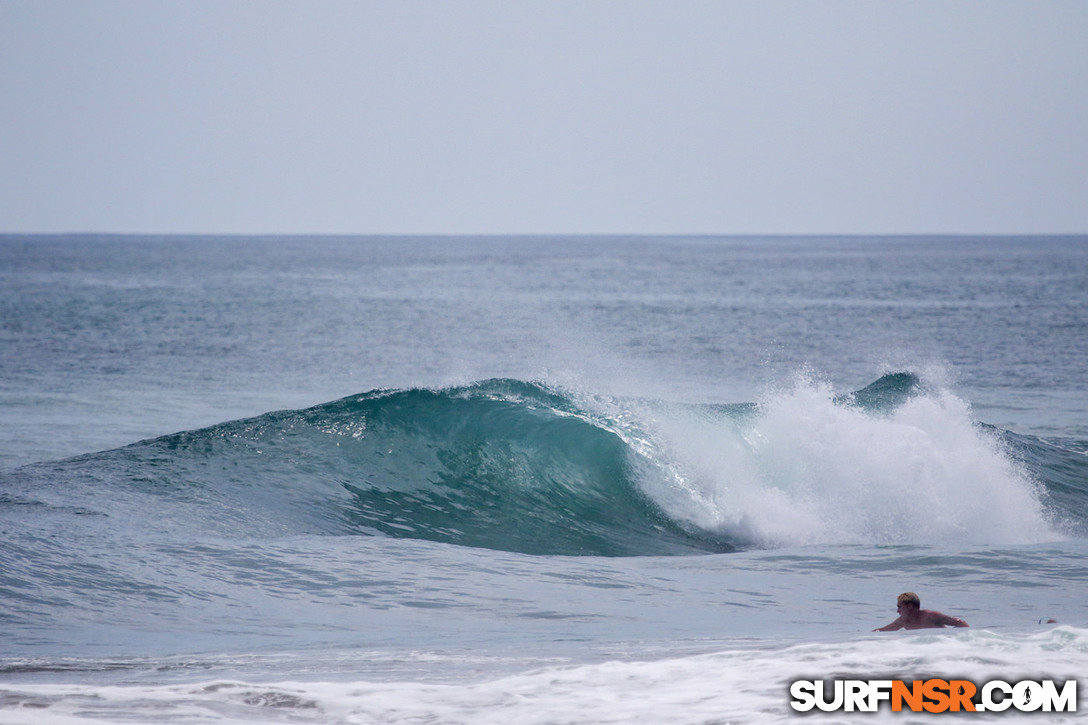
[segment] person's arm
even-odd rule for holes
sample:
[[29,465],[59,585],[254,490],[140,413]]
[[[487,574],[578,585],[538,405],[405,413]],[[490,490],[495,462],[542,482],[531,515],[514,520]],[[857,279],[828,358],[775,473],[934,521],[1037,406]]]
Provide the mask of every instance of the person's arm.
[[872,631],[894,631],[903,628],[904,624],[902,616],[886,626],[875,629]]
[[937,623],[945,626],[960,627],[969,627],[968,623],[963,619],[946,615],[942,613],[936,613],[937,617],[936,618]]

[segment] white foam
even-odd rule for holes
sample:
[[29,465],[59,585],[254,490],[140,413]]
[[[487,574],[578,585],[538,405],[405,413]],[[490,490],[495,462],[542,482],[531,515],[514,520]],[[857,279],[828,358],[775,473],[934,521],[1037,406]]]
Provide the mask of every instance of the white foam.
[[973,420],[967,403],[946,390],[916,396],[887,415],[837,403],[830,385],[804,376],[790,388],[767,396],[752,419],[740,422],[724,417],[678,416],[659,418],[655,426],[671,472],[668,481],[648,482],[649,493],[673,514],[707,529],[718,530],[758,545],[936,543],[999,544],[1034,543],[1058,538],[1048,521],[1033,480],[1002,448],[1000,442]]
[[[423,682],[286,682],[254,683],[227,681],[175,685],[22,685],[0,687],[0,719],[12,725],[118,722],[135,723],[199,722],[206,723],[472,723],[476,724],[619,723],[796,722],[797,714],[790,706],[789,683],[798,679],[845,677],[864,679],[929,677],[964,678],[976,682],[1048,678],[1065,681],[1088,669],[1088,631],[1060,626],[1034,634],[997,634],[983,630],[864,636],[846,641],[814,643],[780,648],[733,650],[690,656],[553,667],[463,684],[438,684]],[[852,720],[902,722],[906,713],[892,713],[886,703],[878,713],[848,715]],[[828,715],[834,721],[843,721],[842,712]]]

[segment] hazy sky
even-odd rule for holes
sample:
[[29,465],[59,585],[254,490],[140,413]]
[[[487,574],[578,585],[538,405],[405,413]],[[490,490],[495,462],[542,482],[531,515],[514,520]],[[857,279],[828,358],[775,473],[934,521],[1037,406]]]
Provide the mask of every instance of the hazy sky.
[[1088,1],[963,0],[549,1],[120,0],[0,0],[0,231],[303,233],[1088,233]]

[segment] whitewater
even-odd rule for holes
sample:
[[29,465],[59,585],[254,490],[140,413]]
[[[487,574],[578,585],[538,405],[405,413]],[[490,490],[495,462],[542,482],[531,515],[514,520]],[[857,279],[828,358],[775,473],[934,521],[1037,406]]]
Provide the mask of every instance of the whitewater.
[[[889,711],[800,715],[790,707],[789,684],[797,679],[1076,679],[1088,664],[1087,566],[1088,502],[1088,242],[1087,238],[154,237],[70,235],[0,237],[0,723],[493,723],[920,721],[934,717]],[[967,629],[873,633],[895,618],[895,596],[910,589],[929,607],[967,619]],[[1080,719],[1076,712],[1033,716],[1056,721]]]

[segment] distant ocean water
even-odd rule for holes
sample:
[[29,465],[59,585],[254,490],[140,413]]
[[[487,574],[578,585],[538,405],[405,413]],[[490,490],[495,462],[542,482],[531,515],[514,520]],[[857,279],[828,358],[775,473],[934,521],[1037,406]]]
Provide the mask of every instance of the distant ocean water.
[[[0,244],[0,723],[173,722],[457,723],[650,722],[791,722],[789,682],[804,678],[1072,679],[1088,666],[1088,377],[1088,238],[245,237],[8,236]],[[895,617],[895,597],[910,589],[928,606],[969,620],[969,630],[872,633]],[[841,712],[826,718],[847,722],[874,716]],[[885,708],[877,720],[915,721]]]

